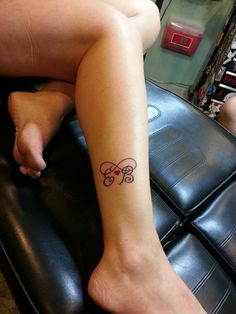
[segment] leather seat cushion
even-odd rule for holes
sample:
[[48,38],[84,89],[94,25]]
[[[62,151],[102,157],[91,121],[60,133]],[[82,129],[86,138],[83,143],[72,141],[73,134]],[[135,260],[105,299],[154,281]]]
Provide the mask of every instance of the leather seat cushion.
[[166,91],[147,81],[148,104],[154,113],[149,122],[150,146],[150,164],[151,178],[154,186],[161,190],[168,198],[172,200],[178,211],[185,216],[191,214],[201,206],[209,197],[235,174],[236,168],[236,138],[230,134],[220,126],[189,103],[167,91]]
[[234,182],[219,194],[204,210],[202,214],[197,217],[192,223],[192,229],[195,234],[201,239],[202,243],[206,243],[211,250],[213,248],[215,253],[220,255],[223,262],[225,262],[232,274],[232,278],[236,278],[236,205],[235,201],[236,191],[236,182]]
[[195,295],[206,311],[208,313],[221,313],[234,314],[236,306],[236,287],[218,263],[213,258],[197,239],[192,234],[187,234],[173,242],[165,248],[168,258],[174,269],[192,291]]

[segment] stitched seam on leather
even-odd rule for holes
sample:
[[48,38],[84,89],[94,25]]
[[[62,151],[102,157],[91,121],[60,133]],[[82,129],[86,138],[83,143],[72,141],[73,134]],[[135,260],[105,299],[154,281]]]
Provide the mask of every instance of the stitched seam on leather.
[[162,241],[169,236],[169,233],[170,235],[172,231],[178,227],[180,223],[179,222],[178,220],[176,223],[175,221],[175,224],[168,230],[170,231],[167,231],[165,235],[162,237],[160,241]]
[[186,177],[190,174],[193,170],[198,168],[206,163],[206,159],[204,158],[203,157],[201,161],[200,161],[194,166],[187,171],[184,176],[183,176],[177,181],[172,185],[168,186],[172,189],[173,188]]
[[[180,222],[178,216],[173,212],[172,212],[176,219],[178,219],[172,226],[163,236],[160,240],[160,241],[164,241],[166,237],[167,238],[169,235],[170,234],[171,234],[173,230],[175,230],[180,224]],[[152,200],[155,201],[159,200],[163,201],[162,200],[159,195],[154,192],[155,193],[151,194],[155,196],[152,196]]]
[[[165,185],[170,188],[174,188],[176,184],[177,185],[180,182],[192,172],[192,170],[201,166],[204,164],[205,164],[206,160],[204,157],[202,160],[197,163],[197,164],[192,167],[181,177],[173,184],[171,185]],[[164,169],[159,173],[161,173],[166,169]]]
[[[156,148],[151,151],[150,152],[149,157],[152,158],[150,157],[156,158],[156,156],[160,154],[169,147],[172,146],[178,142],[182,141],[182,139],[180,139],[175,141],[171,143],[170,143],[164,147],[163,147],[160,149],[158,149]],[[164,162],[158,164],[163,167],[166,163],[168,166],[168,162],[162,161]],[[186,153],[187,152],[181,152],[177,157],[177,158],[182,155]]]
[[168,168],[169,167],[175,163],[176,161],[180,160],[181,157],[191,155],[187,152],[181,152],[180,154],[176,156],[176,158],[172,160],[172,161],[168,163],[167,161],[166,163],[166,167],[159,172],[160,174],[166,171]]
[[205,274],[199,282],[194,288],[193,290],[192,290],[195,295],[206,282],[208,279],[212,274],[218,266],[218,265],[215,261],[209,271]]
[[24,292],[27,299],[35,312],[35,313],[39,314],[39,311],[37,309],[35,304],[31,298],[28,292],[28,291],[23,283],[23,282],[20,277],[20,276],[13,265],[13,263],[7,252],[3,243],[1,239],[0,242],[1,249],[3,250],[3,251],[11,269],[14,274],[15,277],[18,283],[21,287]]
[[220,182],[214,187],[199,201],[197,201],[197,203],[191,207],[187,209],[182,210],[184,209],[179,205],[178,201],[174,200],[169,193],[167,193],[165,186],[164,186],[158,182],[155,178],[152,177],[152,175],[151,173],[150,179],[151,183],[157,188],[161,190],[164,195],[172,202],[181,213],[182,214],[189,215],[187,214],[191,213],[197,208],[206,202],[209,198],[210,197],[223,186],[233,177],[235,176],[236,172],[236,170],[235,170],[231,172],[230,173],[224,180]]
[[224,247],[226,243],[232,239],[232,238],[236,233],[236,227],[235,227],[224,240],[217,248],[218,249],[220,249]]
[[152,150],[149,152],[151,153],[155,151],[159,153],[166,149],[167,148],[179,142],[183,141],[183,137],[182,136],[177,138],[173,141],[169,142],[164,145],[164,144],[159,147],[156,147]]
[[[173,144],[179,142],[181,140],[183,140],[183,136],[182,135],[178,135],[172,142],[169,142],[165,144],[163,144],[160,146],[160,150],[158,151],[161,151],[167,147],[168,147]],[[151,142],[152,138],[159,134],[162,134],[160,133],[164,134],[163,129],[167,129],[168,131],[168,127],[165,127],[161,128],[162,129],[156,131],[150,135],[149,136],[149,143]]]
[[211,245],[216,252],[217,250],[217,254],[219,254],[226,264],[235,271],[236,269],[236,267],[229,262],[231,261],[228,261],[224,255],[218,250],[217,249],[217,248],[211,240],[209,240],[209,239],[205,234],[199,227],[194,224],[194,225],[192,224],[193,227],[204,239],[205,240],[210,244],[208,245]]
[[153,192],[152,194],[151,192],[152,198],[152,200],[155,201],[160,199],[160,197],[155,193],[157,192]]
[[219,309],[221,309],[225,302],[229,294],[231,293],[232,289],[232,284],[230,280],[229,283],[229,284],[227,289],[225,293],[221,299],[216,305],[214,309],[212,310],[211,314],[214,314],[219,312]]

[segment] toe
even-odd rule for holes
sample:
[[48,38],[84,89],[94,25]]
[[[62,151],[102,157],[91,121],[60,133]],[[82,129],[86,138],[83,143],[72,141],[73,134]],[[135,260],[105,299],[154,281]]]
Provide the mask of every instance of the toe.
[[22,174],[27,175],[27,168],[23,166],[20,166],[19,168]]
[[21,171],[24,174],[28,174],[26,169],[30,169],[36,172],[40,172],[45,169],[46,165],[42,155],[43,149],[42,144],[42,140],[41,135],[39,131],[36,127],[31,125],[29,128],[25,127],[22,132],[17,135],[14,147],[14,156],[17,163],[23,167]]
[[34,179],[36,179],[40,177],[41,176],[41,172],[40,171],[36,171],[32,169],[28,168],[27,171],[27,175]]
[[35,179],[39,178],[41,175],[41,171],[37,171],[33,169],[28,168],[24,166],[20,166],[20,172],[25,175],[27,175],[32,178]]
[[43,171],[46,167],[46,164],[44,160],[43,159],[41,151],[34,150],[32,146],[32,150],[30,150],[24,154],[23,161],[26,162],[22,164],[25,165],[27,169],[31,169],[32,171],[39,172]]

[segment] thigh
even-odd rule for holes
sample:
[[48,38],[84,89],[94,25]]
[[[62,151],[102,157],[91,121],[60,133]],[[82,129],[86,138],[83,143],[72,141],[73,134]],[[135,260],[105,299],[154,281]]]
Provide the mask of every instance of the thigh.
[[75,77],[77,67],[80,61],[88,47],[101,30],[103,23],[110,18],[109,13],[114,9],[102,1],[92,0],[5,0],[0,0],[0,27],[1,31],[0,40],[0,76],[28,76],[32,75],[41,76],[50,76],[55,78],[73,81]]

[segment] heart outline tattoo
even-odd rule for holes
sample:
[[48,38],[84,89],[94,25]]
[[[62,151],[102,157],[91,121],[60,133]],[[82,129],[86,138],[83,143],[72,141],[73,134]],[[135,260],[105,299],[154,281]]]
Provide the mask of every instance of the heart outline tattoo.
[[134,178],[133,173],[134,169],[137,167],[137,162],[132,158],[126,158],[122,160],[117,164],[112,163],[114,162],[104,161],[100,166],[100,172],[103,176],[104,177],[103,182],[104,186],[108,187],[112,185],[115,181],[116,178],[120,178],[119,186],[123,183],[130,183],[134,182]]

